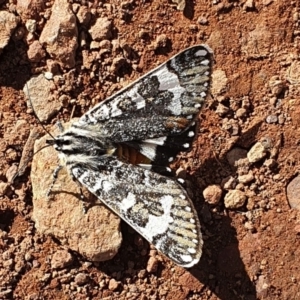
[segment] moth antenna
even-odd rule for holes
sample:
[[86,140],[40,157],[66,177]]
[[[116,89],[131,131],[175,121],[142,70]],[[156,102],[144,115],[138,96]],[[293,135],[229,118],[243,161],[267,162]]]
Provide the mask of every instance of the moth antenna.
[[48,147],[51,147],[53,145],[48,144],[42,147],[32,154],[32,157],[44,149]]
[[55,140],[55,137],[48,131],[39,118],[34,108],[33,104],[31,100],[30,94],[27,82],[26,85],[27,90],[28,98],[30,104],[34,115],[35,116],[39,123],[46,133],[48,133],[53,140]]

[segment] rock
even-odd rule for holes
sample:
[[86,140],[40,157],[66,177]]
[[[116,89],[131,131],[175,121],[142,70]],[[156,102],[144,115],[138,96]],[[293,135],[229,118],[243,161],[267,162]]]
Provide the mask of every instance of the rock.
[[32,62],[40,62],[42,58],[44,58],[46,55],[45,50],[44,50],[39,42],[40,41],[34,41],[34,42],[30,44],[28,49],[27,52],[28,59]]
[[155,49],[161,48],[165,48],[166,47],[169,40],[170,39],[166,36],[168,35],[162,34],[161,34],[157,36],[155,43]]
[[230,190],[225,196],[224,201],[225,207],[229,209],[237,209],[241,207],[245,204],[247,198],[243,191],[237,190]]
[[0,184],[0,195],[1,197],[5,195],[7,192],[9,188],[9,184],[1,181]]
[[44,72],[44,77],[48,80],[52,80],[53,78],[53,73],[49,72]]
[[273,122],[273,124],[278,122],[278,117],[275,115],[268,115],[266,118],[266,122],[270,124],[272,124]]
[[52,11],[51,16],[44,27],[40,37],[40,43],[45,46],[47,51],[51,57],[57,61],[64,68],[73,68],[75,65],[75,56],[78,45],[77,41],[78,37],[78,31],[77,27],[76,18],[72,11],[71,6],[67,0],[55,0],[55,1],[52,7]]
[[108,40],[112,38],[112,36],[113,22],[107,18],[105,17],[103,18],[99,18],[97,19],[95,24],[91,26],[90,30],[89,31],[93,40],[99,41],[104,40]]
[[249,9],[253,9],[255,6],[254,5],[254,1],[252,0],[246,0],[246,1],[243,6],[244,11],[245,10]]
[[236,147],[232,149],[226,154],[226,158],[229,164],[234,167],[238,165],[238,161],[241,160],[245,159],[247,156],[247,151],[241,148],[237,147]]
[[79,285],[79,286],[82,285],[86,284],[89,280],[89,276],[87,274],[83,273],[78,273],[75,277],[74,279],[75,283]]
[[298,85],[298,84],[300,80],[300,61],[296,60],[295,60],[291,63],[290,67],[287,68],[285,77],[291,84]]
[[[47,195],[50,187],[53,181],[53,172],[57,168],[58,164],[57,154],[53,147],[48,147],[37,153],[33,158],[31,174],[33,197],[33,213],[32,217],[35,222],[35,226],[39,232],[51,235],[58,239],[62,244],[79,253],[91,261],[102,261],[110,259],[117,253],[121,244],[120,219],[103,205],[102,206],[100,201],[85,190],[82,201],[79,186],[72,180],[65,167],[59,172],[51,193]],[[51,137],[45,136],[35,142],[35,152],[45,145],[45,141]],[[89,210],[84,211],[85,206],[83,200],[90,204]]]
[[236,112],[236,117],[238,118],[242,118],[246,116],[247,112],[248,111],[244,108],[239,108]]
[[68,251],[64,250],[59,250],[53,254],[51,261],[51,267],[54,269],[62,269],[66,267],[71,265],[73,261],[73,257],[72,256]]
[[236,187],[237,183],[237,182],[236,178],[235,178],[231,176],[228,177],[222,180],[221,185],[223,188],[223,189],[227,190],[234,189]]
[[146,268],[147,272],[151,273],[155,273],[157,271],[158,267],[158,262],[159,262],[156,257],[152,256],[151,256],[148,261],[147,266]]
[[[247,58],[257,58],[268,57],[273,46],[274,38],[267,25],[263,22],[259,22],[255,24],[255,29],[247,33],[241,40],[241,51],[247,54]],[[277,39],[281,39],[283,35],[279,35]]]
[[229,132],[231,136],[235,136],[239,134],[240,128],[240,127],[237,121],[233,119],[228,119],[230,120],[224,119],[223,120],[222,129],[223,129]]
[[264,163],[264,167],[265,165],[266,167],[271,169],[272,168],[275,166],[276,166],[277,163],[276,162],[273,158],[269,158],[271,159],[267,159]]
[[114,57],[112,64],[110,68],[110,70],[113,74],[117,73],[120,69],[122,67],[125,65],[126,65],[127,61],[124,57],[116,57],[115,59]]
[[254,180],[254,177],[252,172],[247,173],[249,174],[241,175],[239,176],[238,179],[239,182],[245,184],[249,183]]
[[284,88],[284,84],[283,83],[279,78],[278,76],[272,76],[269,82],[269,86],[271,90],[271,93],[275,96],[279,96],[282,92]]
[[177,4],[177,10],[182,11],[184,11],[186,5],[186,1],[184,0],[172,0],[173,3]]
[[16,2],[16,7],[17,13],[21,16],[22,20],[26,20],[31,19],[36,20],[40,20],[41,16],[41,12],[45,10],[45,1],[37,0],[19,0],[17,1]]
[[33,33],[36,31],[36,20],[32,19],[30,19],[26,21],[25,26],[28,31],[28,32]]
[[266,151],[265,147],[261,142],[257,142],[249,151],[247,154],[247,157],[250,163],[254,163],[259,161],[265,157],[266,155]]
[[296,176],[287,186],[287,199],[291,208],[296,208],[294,209],[300,210],[300,197],[299,199],[300,191],[300,176]]
[[209,22],[206,16],[200,16],[199,18],[198,16],[197,23],[199,23],[201,25],[208,25]]
[[3,10],[4,11],[0,11],[0,53],[1,55],[2,51],[6,45],[7,45],[14,30],[17,26],[20,20],[20,19],[13,14]]
[[88,7],[86,6],[80,6],[78,12],[77,11],[76,15],[78,19],[79,23],[87,27],[88,27],[91,19],[91,13]]
[[258,281],[257,279],[256,286],[257,296],[261,299],[267,298],[269,293],[269,289],[270,285],[268,280],[265,275],[261,275],[259,276],[258,277]]
[[113,291],[117,290],[119,286],[119,282],[118,282],[113,278],[111,279],[110,279],[108,287],[109,290]]
[[217,96],[225,91],[226,91],[226,87],[227,85],[228,79],[226,75],[225,71],[224,71],[220,69],[217,69],[213,71],[212,76],[212,81],[211,92],[214,97],[218,97]]
[[221,198],[222,194],[222,190],[220,186],[218,185],[211,185],[207,187],[206,187],[203,192],[204,199],[210,204],[217,205],[219,202]]
[[26,142],[23,148],[22,155],[19,164],[17,174],[18,172],[18,176],[22,176],[25,172],[28,166],[29,161],[31,162],[33,154],[34,144],[37,138],[39,138],[41,135],[40,128],[36,127],[33,127],[33,128],[30,132]]
[[[33,77],[24,85],[23,91],[26,96],[28,100],[26,105],[29,107],[33,106],[33,109],[41,122],[47,121],[60,110],[62,106],[59,102],[52,99],[51,90],[54,89],[54,82],[47,80],[43,74],[38,75],[37,77]],[[29,100],[30,97],[30,102]]]
[[220,103],[219,103],[217,107],[215,112],[220,116],[221,116],[221,117],[226,115],[229,111],[230,109],[224,105]]
[[13,164],[7,169],[6,174],[7,182],[9,183],[13,182],[13,181],[15,177],[18,172],[18,166],[16,164]]

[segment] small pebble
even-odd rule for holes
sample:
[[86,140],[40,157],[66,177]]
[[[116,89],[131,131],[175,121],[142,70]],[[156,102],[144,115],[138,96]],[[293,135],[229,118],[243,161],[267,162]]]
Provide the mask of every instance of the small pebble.
[[155,273],[157,271],[158,265],[158,260],[154,257],[150,257],[148,261],[147,268],[146,267],[147,272],[151,273]]
[[279,122],[278,121],[278,117],[275,115],[269,115],[268,117],[267,115],[266,121],[267,123],[272,124]]
[[225,196],[224,200],[224,204],[226,208],[231,209],[236,209],[242,207],[245,203],[247,198],[243,191],[237,190],[230,190]]

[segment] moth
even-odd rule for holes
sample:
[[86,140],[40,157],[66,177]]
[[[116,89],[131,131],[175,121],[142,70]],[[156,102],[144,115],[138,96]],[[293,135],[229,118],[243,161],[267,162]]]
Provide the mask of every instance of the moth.
[[175,157],[178,152],[188,150],[195,136],[198,114],[208,94],[211,79],[212,57],[212,50],[207,45],[198,45],[186,49],[96,106],[86,113],[68,129],[54,138],[46,141],[49,145],[53,145],[72,176],[167,257],[179,265],[187,268],[197,264],[201,256],[203,243],[198,215],[189,197],[179,181],[167,176],[170,172],[168,165]]

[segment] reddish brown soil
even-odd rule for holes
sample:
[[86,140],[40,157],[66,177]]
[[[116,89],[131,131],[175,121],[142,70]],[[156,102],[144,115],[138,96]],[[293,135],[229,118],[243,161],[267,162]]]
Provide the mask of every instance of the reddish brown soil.
[[[208,102],[208,106],[201,112],[200,134],[191,153],[183,155],[176,165],[186,169],[203,228],[204,240],[203,255],[199,264],[190,270],[184,270],[162,257],[156,272],[150,273],[146,271],[150,246],[126,225],[122,225],[124,240],[120,251],[112,260],[97,264],[90,264],[73,252],[74,261],[62,270],[52,270],[50,262],[53,254],[61,247],[57,241],[49,237],[44,237],[35,231],[31,218],[32,200],[30,177],[30,164],[24,175],[9,185],[0,199],[0,251],[1,299],[213,299],[300,299],[300,282],[299,212],[290,208],[286,196],[286,187],[289,181],[298,174],[300,157],[299,145],[300,135],[298,128],[300,121],[300,93],[299,82],[288,81],[288,69],[293,62],[299,60],[299,1],[264,0],[246,1],[254,4],[246,9],[244,1],[221,0],[214,6],[211,1],[188,1],[184,13],[178,11],[166,0],[128,1],[128,18],[124,20],[117,14],[108,11],[107,15],[113,18],[117,29],[116,36],[136,51],[139,55],[137,71],[126,71],[119,76],[127,82],[132,81],[186,47],[205,42],[214,50],[215,69],[223,69],[228,80],[224,92]],[[34,116],[28,112],[22,89],[26,81],[40,68],[46,70],[46,61],[31,65],[27,58],[27,40],[12,38],[0,57],[0,158],[0,182],[7,183],[8,171],[12,172],[14,164],[19,163],[30,128],[39,126]],[[223,201],[216,207],[208,205],[203,199],[202,190],[210,184],[219,184],[229,176],[237,177],[236,169],[229,165],[225,155],[235,146],[249,150],[254,143],[268,136],[277,146],[276,167],[269,171],[261,161],[251,166],[256,186],[245,207],[237,211],[229,211],[224,208]],[[89,99],[103,99],[125,84],[116,83],[116,76],[107,79],[104,86],[95,86],[89,78],[90,73],[81,69],[81,48],[77,50],[75,77],[82,76],[85,84],[80,92],[87,94]],[[233,136],[223,127],[234,115],[219,116],[216,112],[218,101],[226,104],[234,113],[244,97],[248,97],[250,104],[245,118],[239,121],[239,135]],[[276,108],[271,102],[273,95],[270,87],[270,79],[277,74],[284,87],[277,100]],[[151,46],[160,34],[165,34],[168,39],[167,46],[154,52]],[[72,109],[70,105],[63,109],[49,124],[58,119],[69,120]],[[284,115],[284,123],[266,123],[266,117],[273,114]],[[75,109],[74,116],[79,116],[93,105],[87,102]],[[150,35],[146,40],[138,38],[141,28],[146,28]],[[83,284],[73,278],[82,273],[89,277]],[[28,125],[14,130],[18,120],[25,120]],[[199,23],[200,17],[205,17],[209,22],[203,26]],[[141,254],[141,244],[148,249],[147,254]],[[30,240],[35,248],[23,246]],[[112,5],[119,6],[119,1],[109,0]],[[9,4],[3,3],[1,9],[8,10]],[[73,98],[79,91],[69,91]],[[245,186],[243,190],[248,191],[249,186]],[[49,8],[53,2],[47,2]]]

